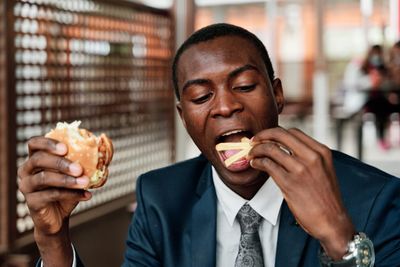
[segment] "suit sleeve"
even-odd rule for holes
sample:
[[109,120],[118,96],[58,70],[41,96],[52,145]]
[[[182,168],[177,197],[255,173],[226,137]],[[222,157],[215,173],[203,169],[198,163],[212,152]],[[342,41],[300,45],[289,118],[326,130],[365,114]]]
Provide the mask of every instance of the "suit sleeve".
[[146,212],[146,208],[144,203],[143,188],[142,189],[143,184],[142,177],[139,177],[137,182],[136,191],[136,195],[137,207],[133,216],[133,218],[129,228],[126,244],[126,248],[124,260],[123,267],[156,267],[161,266],[159,255],[156,251],[148,225],[149,224],[148,219]]
[[375,266],[378,267],[387,267],[400,266],[400,180],[393,179],[385,185],[380,193],[375,200],[374,207],[371,211],[368,222],[366,226],[366,231],[370,236],[374,244],[376,257]]

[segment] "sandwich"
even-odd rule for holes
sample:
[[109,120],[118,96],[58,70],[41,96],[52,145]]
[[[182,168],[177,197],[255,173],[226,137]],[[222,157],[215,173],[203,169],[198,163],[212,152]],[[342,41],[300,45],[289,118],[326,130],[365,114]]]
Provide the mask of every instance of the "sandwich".
[[57,123],[56,128],[47,133],[45,137],[54,139],[65,144],[68,148],[68,151],[65,157],[73,162],[79,163],[83,169],[83,175],[89,177],[89,182],[88,189],[100,187],[105,184],[109,173],[108,168],[113,156],[113,148],[112,141],[103,133],[98,137],[89,131],[88,130],[79,128],[81,121],[75,121],[71,123],[61,122]]

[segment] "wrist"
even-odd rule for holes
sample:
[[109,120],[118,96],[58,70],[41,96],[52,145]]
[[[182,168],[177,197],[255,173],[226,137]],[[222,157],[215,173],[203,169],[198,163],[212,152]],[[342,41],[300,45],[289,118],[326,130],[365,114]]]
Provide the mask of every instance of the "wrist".
[[346,254],[348,250],[348,246],[349,242],[353,239],[354,235],[356,232],[350,220],[345,220],[344,224],[338,224],[335,226],[341,225],[341,227],[337,227],[328,235],[320,240],[320,243],[325,253],[331,258],[335,260],[341,259]]
[[71,245],[71,241],[69,235],[68,226],[67,229],[55,234],[46,234],[34,229],[34,237],[42,259],[43,263],[45,267],[58,266],[62,266],[71,267],[73,260],[73,250]]

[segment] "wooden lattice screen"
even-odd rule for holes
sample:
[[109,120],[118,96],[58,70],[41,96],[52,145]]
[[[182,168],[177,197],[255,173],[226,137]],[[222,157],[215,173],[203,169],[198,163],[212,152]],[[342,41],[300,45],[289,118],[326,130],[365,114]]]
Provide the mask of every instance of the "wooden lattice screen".
[[5,38],[6,34],[5,23],[6,23],[5,16],[5,2],[0,0],[0,70],[0,253],[6,250],[8,242],[8,205],[8,183],[7,174],[8,176],[6,156],[7,152],[7,131],[6,127],[7,123],[6,112],[6,71],[5,67],[6,45]]
[[[7,243],[20,242],[31,234],[33,226],[23,196],[16,188],[16,169],[27,157],[27,140],[32,136],[44,134],[59,121],[81,120],[83,126],[97,133],[106,132],[113,140],[116,153],[110,170],[110,178],[105,187],[94,191],[93,199],[78,206],[75,217],[131,195],[135,188],[135,180],[139,174],[151,169],[167,165],[174,160],[174,102],[170,79],[170,61],[173,51],[174,38],[172,17],[169,12],[122,1],[56,0],[5,1],[7,17],[0,8],[0,90],[5,91],[5,75],[7,79],[7,94],[0,94],[0,105],[8,108],[1,109],[0,126],[6,125],[7,129],[0,128],[0,140],[9,144],[10,150],[1,150],[0,163],[4,164],[8,158],[8,174],[1,173],[0,178],[12,196],[7,199],[10,210],[1,212],[0,230],[10,233]],[[8,230],[2,222],[6,214]],[[8,23],[6,33],[2,31],[4,23]],[[4,141],[3,132],[10,135]],[[1,43],[6,38],[8,46]]]

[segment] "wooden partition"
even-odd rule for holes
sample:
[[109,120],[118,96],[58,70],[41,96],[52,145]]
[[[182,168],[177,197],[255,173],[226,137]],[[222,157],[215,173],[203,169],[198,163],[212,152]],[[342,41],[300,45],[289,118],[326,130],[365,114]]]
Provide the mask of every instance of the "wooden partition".
[[170,80],[170,67],[174,46],[174,22],[170,12],[124,1],[54,0],[6,0],[1,2],[0,13],[0,175],[0,256],[9,255],[19,248],[32,244],[33,223],[28,213],[24,198],[17,188],[17,168],[27,158],[27,142],[30,137],[43,134],[55,127],[56,122],[80,120],[83,126],[98,134],[104,132],[113,139],[115,151],[108,182],[103,188],[93,191],[94,196],[89,202],[81,203],[76,210],[71,222],[72,227],[97,218],[121,208],[134,200],[135,181],[138,175],[148,170],[164,166],[174,161],[174,98]]

